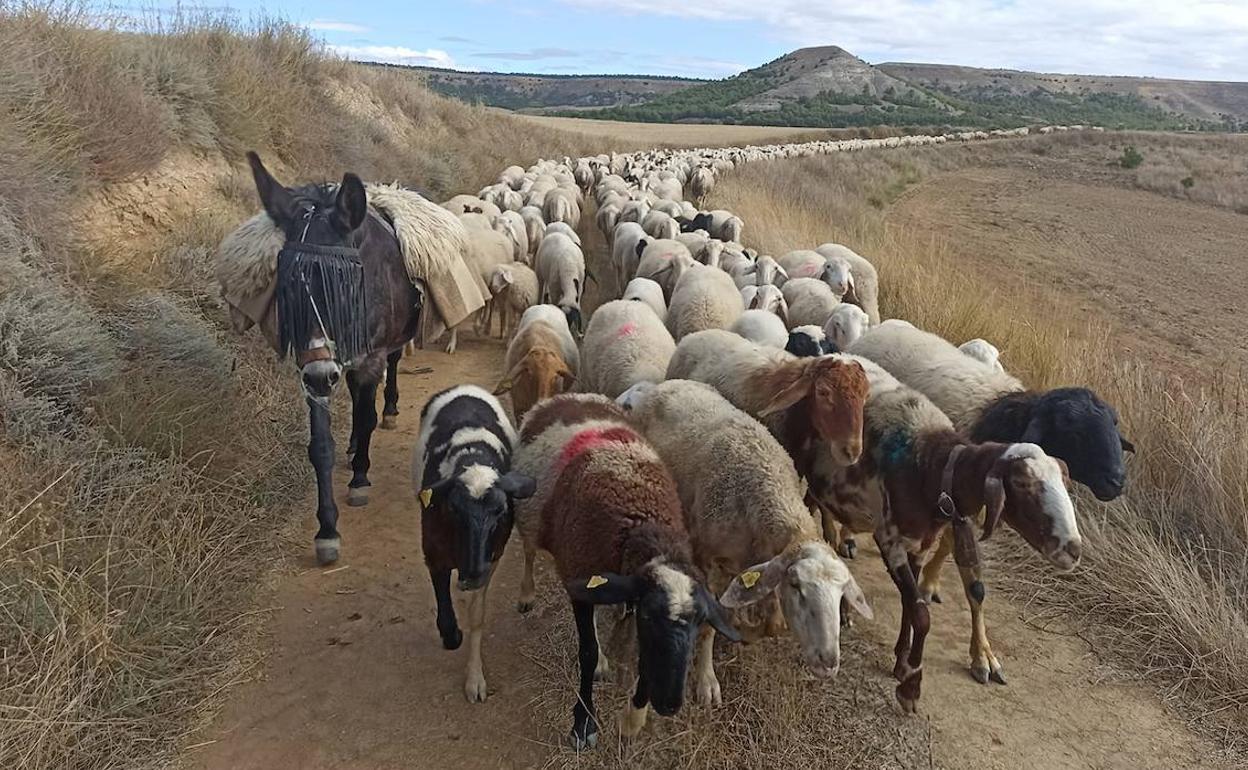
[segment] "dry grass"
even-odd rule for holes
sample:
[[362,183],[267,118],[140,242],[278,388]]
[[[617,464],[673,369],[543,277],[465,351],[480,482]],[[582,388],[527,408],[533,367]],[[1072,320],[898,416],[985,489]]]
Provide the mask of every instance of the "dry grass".
[[[768,254],[837,240],[872,258],[880,269],[883,314],[907,319],[955,341],[985,336],[999,343],[1007,367],[1035,387],[1077,382],[1094,388],[1119,409],[1126,431],[1141,450],[1130,462],[1131,486],[1123,499],[1106,506],[1081,493],[1079,505],[1089,548],[1077,580],[1060,580],[1039,570],[997,569],[994,574],[1033,606],[1075,619],[1098,648],[1175,699],[1179,714],[1238,749],[1248,746],[1248,506],[1248,389],[1235,373],[1187,383],[1085,334],[1086,326],[1067,325],[1064,298],[1013,287],[987,291],[974,270],[953,261],[947,245],[919,232],[899,232],[886,224],[887,203],[905,183],[935,169],[988,161],[1007,152],[1034,152],[1040,139],[1013,147],[955,148],[949,153],[896,153],[851,155],[747,167],[715,190],[715,204],[741,213],[747,224],[745,238]],[[1116,140],[1111,137],[1092,143],[1098,153]],[[1147,158],[1154,139],[1137,142]],[[1183,139],[1165,138],[1154,141],[1179,145]]]
[[301,29],[262,21],[244,29],[214,16],[182,15],[151,22],[143,30],[87,24],[79,6],[0,6],[0,395],[0,716],[0,767],[30,769],[163,766],[180,739],[211,715],[220,691],[242,674],[253,623],[256,579],[284,550],[276,545],[290,522],[308,514],[305,421],[294,380],[253,335],[241,343],[227,337],[211,271],[212,251],[225,231],[258,206],[240,161],[243,149],[259,149],[291,181],[337,177],[347,170],[424,188],[436,197],[485,184],[506,164],[589,150],[590,138],[542,128],[432,95],[421,86],[327,58]]

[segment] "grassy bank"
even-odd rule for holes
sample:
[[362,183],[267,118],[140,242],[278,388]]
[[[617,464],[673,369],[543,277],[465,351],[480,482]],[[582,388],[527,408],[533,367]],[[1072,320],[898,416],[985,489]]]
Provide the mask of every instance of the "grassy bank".
[[[1076,312],[1064,312],[1070,299],[1015,287],[988,287],[973,266],[955,261],[950,246],[926,234],[889,227],[888,205],[908,186],[937,171],[975,163],[992,163],[994,154],[1053,152],[1061,138],[982,148],[851,155],[749,166],[715,190],[714,204],[740,213],[747,223],[746,241],[773,255],[833,240],[848,245],[874,260],[880,271],[884,315],[904,318],[957,342],[983,336],[1002,347],[1006,367],[1034,387],[1086,383],[1119,409],[1126,432],[1141,450],[1130,462],[1130,489],[1121,500],[1106,506],[1081,493],[1078,507],[1088,544],[1084,566],[1072,577],[1052,576],[1037,559],[1016,549],[998,553],[992,580],[1025,597],[1043,618],[1060,617],[1081,631],[1101,651],[1182,704],[1181,715],[1242,749],[1248,739],[1244,718],[1248,700],[1248,474],[1248,391],[1235,372],[1184,381],[1093,336]],[[1226,168],[1196,145],[1161,136],[1130,137],[1149,156],[1198,156],[1211,167]],[[1233,173],[1209,174],[1208,187],[1223,192],[1214,205],[1238,206]],[[1148,179],[1098,164],[1093,169],[1101,182],[1149,187]],[[1098,158],[1121,150],[1123,137],[1103,137],[1077,149]],[[1235,142],[1231,137],[1197,141]]]
[[212,252],[223,233],[258,207],[241,155],[259,149],[289,181],[340,177],[344,170],[425,189],[434,197],[483,185],[508,163],[590,150],[590,140],[437,97],[407,77],[332,60],[302,30],[266,21],[245,28],[215,17],[165,17],[137,31],[115,27],[65,7],[0,7],[0,476],[0,767],[12,768],[159,767],[184,735],[211,714],[217,692],[244,673],[246,634],[263,610],[254,605],[257,576],[278,557],[308,545],[278,542],[290,523],[307,514],[304,417],[294,380],[254,338],[228,338],[212,277]]

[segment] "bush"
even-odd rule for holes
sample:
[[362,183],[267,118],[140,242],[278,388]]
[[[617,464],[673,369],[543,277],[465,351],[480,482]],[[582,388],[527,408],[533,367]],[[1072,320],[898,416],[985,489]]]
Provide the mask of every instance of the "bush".
[[1188,176],[1183,178],[1180,182],[1181,186],[1186,190],[1190,190],[1195,184],[1195,180],[1192,176]]
[[1136,149],[1134,145],[1128,145],[1118,160],[1118,164],[1125,169],[1134,169],[1140,166],[1144,160],[1144,156]]

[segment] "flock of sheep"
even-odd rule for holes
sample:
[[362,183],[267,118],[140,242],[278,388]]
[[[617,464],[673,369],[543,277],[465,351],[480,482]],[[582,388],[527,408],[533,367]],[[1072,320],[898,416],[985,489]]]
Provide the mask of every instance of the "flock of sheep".
[[[453,650],[462,640],[448,586],[452,567],[469,599],[469,659],[464,692],[471,702],[487,697],[480,651],[486,589],[515,523],[526,555],[519,609],[533,607],[535,554],[547,551],[571,601],[579,637],[580,684],[570,741],[579,750],[597,742],[592,683],[609,669],[598,643],[595,606],[620,604],[635,627],[637,685],[618,729],[631,737],[644,727],[648,708],[667,716],[680,709],[691,657],[698,700],[711,706],[722,701],[712,655],[715,635],[732,640],[790,630],[810,671],[827,678],[839,670],[839,631],[850,622],[847,607],[868,618],[872,610],[842,557],[854,557],[854,532],[872,532],[903,607],[895,670],[898,702],[913,711],[920,694],[923,648],[941,565],[953,554],[972,610],[971,673],[981,682],[1006,680],[988,641],[978,543],[1003,522],[1063,572],[1079,564],[1081,541],[1069,488],[1072,477],[1106,501],[1124,491],[1123,439],[1113,409],[1084,387],[1032,392],[1003,370],[992,344],[974,339],[959,348],[900,319],[881,320],[878,274],[868,259],[837,243],[763,256],[743,244],[744,220],[730,211],[698,209],[720,176],[747,161],[1026,134],[1018,131],[607,155],[510,167],[476,196],[459,195],[444,204],[473,232],[469,261],[494,296],[478,327],[492,333],[495,312],[508,342],[504,376],[494,393],[466,384],[438,393],[425,405],[413,470],[443,645]],[[588,199],[597,207],[593,222],[606,239],[617,299],[601,303],[585,322],[581,305],[589,273],[580,234]],[[514,424],[496,396],[510,392]]]

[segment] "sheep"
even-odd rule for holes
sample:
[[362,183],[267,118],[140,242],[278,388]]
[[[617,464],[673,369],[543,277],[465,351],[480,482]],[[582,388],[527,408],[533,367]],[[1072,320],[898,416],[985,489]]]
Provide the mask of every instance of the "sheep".
[[677,345],[663,323],[646,304],[628,300],[615,300],[600,306],[591,316],[581,348],[580,390],[599,393],[613,399],[637,382],[662,380]]
[[789,334],[783,321],[774,313],[759,309],[747,309],[734,322],[728,330],[750,341],[764,346],[783,349],[788,341]]
[[740,290],[743,301],[747,309],[760,309],[774,314],[783,321],[787,323],[788,307],[781,290],[772,285],[766,284],[758,286],[745,287]]
[[788,306],[788,325],[791,330],[797,326],[812,325],[822,327],[840,303],[831,289],[822,281],[810,278],[792,278],[785,282],[782,291]]
[[622,299],[637,301],[644,303],[651,309],[661,322],[665,323],[667,316],[667,306],[663,296],[662,287],[656,282],[647,278],[634,278],[627,284],[623,293]]
[[669,316],[673,290],[682,275],[696,263],[685,247],[676,240],[658,239],[649,241],[639,241],[640,258],[635,273],[635,277],[650,278],[660,285],[669,307]]
[[675,482],[658,455],[611,401],[599,395],[567,394],[538,404],[523,423],[514,465],[541,481],[542,492],[517,508],[517,524],[525,550],[525,569],[518,606],[523,612],[532,607],[535,594],[533,567],[538,549],[550,553],[569,597],[578,632],[579,686],[569,743],[577,751],[597,744],[598,720],[593,699],[594,676],[606,671],[594,620],[595,605],[632,604],[638,642],[637,687],[619,722],[621,735],[633,738],[645,725],[648,704],[660,715],[673,716],[682,705],[688,661],[703,622],[733,641],[740,639],[721,606],[707,590],[702,572],[694,565]]
[[683,212],[679,203],[673,200],[665,200],[656,201],[651,208],[652,211],[658,211],[666,214],[673,219],[683,216]]
[[999,359],[1000,353],[996,346],[980,338],[974,338],[957,347],[961,352],[987,365],[995,371],[1001,373],[1005,371]]
[[494,300],[490,303],[484,325],[484,331],[488,336],[492,322],[492,315],[497,305],[500,322],[500,339],[505,338],[511,326],[517,324],[521,314],[536,303],[538,298],[538,285],[536,273],[526,265],[518,262],[497,267],[491,277],[489,283],[489,288]]
[[586,272],[584,257],[580,248],[564,233],[554,232],[544,237],[535,258],[535,269],[539,282],[539,295],[542,302],[557,305],[566,315],[569,327],[579,331],[582,327],[581,310],[581,300]]
[[649,211],[649,203],[644,200],[634,200],[627,203],[622,207],[620,216],[618,222],[630,222],[640,224],[645,216]]
[[811,325],[797,326],[788,333],[787,342],[782,346],[786,352],[798,357],[813,357],[841,352],[827,337],[822,327]]
[[542,203],[542,211],[544,220],[549,223],[558,222],[564,222],[574,229],[578,227],[581,214],[580,209],[573,194],[565,190],[557,188],[549,191],[545,196]]
[[680,232],[679,226],[671,216],[661,211],[653,209],[646,214],[641,223],[644,231],[650,236],[657,239],[674,239]]
[[538,207],[527,206],[520,209],[519,213],[524,222],[528,240],[528,251],[531,256],[536,254],[544,234],[546,224]]
[[559,335],[563,358],[574,375],[579,371],[579,351],[566,317],[560,308],[554,305],[546,304],[537,304],[525,310],[520,319],[516,332],[517,336],[527,326],[534,323],[544,323],[554,330]]
[[1073,480],[1085,485],[1102,501],[1110,501],[1124,492],[1126,476],[1122,452],[1135,449],[1119,432],[1116,411],[1089,389],[1076,387],[1060,388],[1049,391],[1027,391],[1017,379],[969,357],[935,334],[889,322],[870,330],[848,350],[875,361],[902,382],[923,394],[951,418],[956,428],[977,441],[1026,441],[1040,445],[1046,452],[1068,464]]
[[481,214],[489,218],[495,217],[502,211],[494,204],[483,200],[476,196],[463,194],[455,196],[441,204],[441,207],[457,215],[472,213]]
[[506,374],[493,391],[495,395],[510,393],[515,417],[518,422],[534,404],[570,389],[577,376],[578,361],[569,361],[564,336],[569,331],[561,313],[558,320],[529,316],[529,323],[522,323],[507,348],[504,363]]
[[881,321],[878,302],[878,273],[873,264],[868,260],[845,246],[833,243],[826,243],[816,247],[815,251],[829,258],[840,258],[848,263],[852,280],[850,291],[843,296],[843,301],[858,305],[868,314],[869,321],[872,326],[878,325]]
[[979,682],[1005,681],[987,640],[982,607],[984,592],[973,527],[982,507],[987,509],[981,539],[988,539],[1002,518],[1062,572],[1072,570],[1080,560],[1081,542],[1063,465],[1034,444],[976,443],[957,433],[948,416],[922,394],[906,386],[870,359],[848,356],[862,367],[871,383],[864,413],[866,444],[860,461],[848,469],[821,451],[808,478],[811,494],[825,515],[825,531],[832,529],[826,519],[831,515],[854,532],[872,528],[883,559],[902,597],[902,618],[894,676],[900,681],[895,693],[904,710],[913,711],[921,689],[923,644],[929,628],[927,601],[916,582],[918,569],[937,569],[954,550],[972,613],[971,672]]
[[477,386],[459,385],[433,395],[421,410],[419,436],[413,457],[412,481],[421,509],[422,549],[437,603],[437,627],[445,650],[457,649],[462,642],[450,590],[451,570],[458,572],[457,588],[468,594],[469,652],[463,693],[469,702],[485,701],[487,693],[481,658],[486,596],[491,576],[503,554],[512,526],[514,501],[530,496],[534,490],[534,478],[510,469],[516,434],[497,399]]
[[862,413],[868,381],[860,366],[837,355],[800,359],[782,351],[758,345],[723,330],[706,330],[681,339],[667,369],[667,379],[689,379],[710,384],[736,406],[767,424],[792,458],[797,472],[804,477],[813,465],[815,445],[824,443],[844,466],[856,463],[862,448]]
[[600,232],[610,248],[614,244],[612,240],[615,228],[619,220],[620,212],[620,207],[614,204],[607,204],[599,207],[595,217],[595,222]]
[[564,234],[579,247],[582,247],[582,242],[580,236],[573,227],[562,221],[554,221],[546,225],[544,231],[544,238],[555,232]]
[[690,188],[693,198],[698,201],[702,201],[710,193],[714,186],[715,182],[715,176],[713,171],[709,167],[701,166],[694,170],[690,178]]
[[[845,260],[837,257],[830,258],[811,250],[795,250],[787,253],[780,257],[778,262],[785,272],[784,280],[800,278],[811,278],[820,280],[827,284],[839,301],[850,290],[852,279],[849,263]],[[779,285],[785,285],[782,280]]]
[[[844,598],[866,617],[872,616],[865,597],[843,562],[822,539],[804,503],[800,480],[785,453],[763,426],[704,384],[685,380],[669,380],[646,389],[629,414],[672,471],[699,566],[706,570],[713,589],[725,588],[721,600],[726,608],[745,608],[776,594],[785,620],[799,642],[807,666],[819,676],[832,676],[839,667],[840,600]],[[709,706],[723,702],[713,666],[714,627],[703,630],[696,668],[698,700]]]
[[493,222],[493,229],[505,235],[513,244],[513,261],[527,262],[529,243],[526,223],[521,215],[517,211],[505,210]]
[[714,237],[724,241],[741,242],[741,233],[743,229],[743,221],[727,210],[714,210],[700,213],[691,220],[691,227],[698,229],[705,229]]
[[680,276],[673,290],[666,323],[674,338],[678,340],[691,333],[708,329],[727,329],[744,310],[741,296],[731,278],[720,270],[695,263]]
[[635,275],[640,258],[638,244],[644,241],[648,242],[646,234],[639,224],[632,222],[618,222],[613,232],[611,239],[611,263],[615,273],[617,290],[624,287]]
[[762,255],[755,262],[754,278],[757,285],[773,285],[781,288],[790,275],[772,256]]
[[864,334],[869,324],[869,318],[867,312],[858,306],[843,302],[836,307],[823,326],[823,330],[826,336],[835,346],[836,350],[845,350]]

